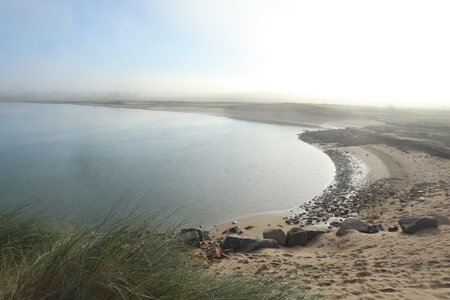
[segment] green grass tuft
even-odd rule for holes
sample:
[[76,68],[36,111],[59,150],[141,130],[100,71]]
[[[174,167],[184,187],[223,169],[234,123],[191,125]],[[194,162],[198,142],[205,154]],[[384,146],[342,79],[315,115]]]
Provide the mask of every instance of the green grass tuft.
[[220,276],[202,268],[193,266],[196,262],[191,250],[180,243],[174,229],[164,229],[160,226],[152,224],[151,219],[143,215],[132,214],[126,217],[116,218],[112,213],[96,226],[68,225],[61,222],[50,221],[38,212],[30,213],[35,209],[27,203],[12,209],[0,210],[0,245],[1,249],[0,276],[0,299],[7,299],[302,299],[306,298],[302,290],[288,283],[266,277],[250,278],[242,275]]

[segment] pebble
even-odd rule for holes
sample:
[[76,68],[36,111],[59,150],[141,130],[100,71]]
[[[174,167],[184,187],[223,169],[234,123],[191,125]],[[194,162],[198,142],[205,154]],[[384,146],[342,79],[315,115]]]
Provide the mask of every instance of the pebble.
[[393,225],[393,226],[388,227],[388,231],[390,232],[394,232],[398,231],[398,226],[397,225]]

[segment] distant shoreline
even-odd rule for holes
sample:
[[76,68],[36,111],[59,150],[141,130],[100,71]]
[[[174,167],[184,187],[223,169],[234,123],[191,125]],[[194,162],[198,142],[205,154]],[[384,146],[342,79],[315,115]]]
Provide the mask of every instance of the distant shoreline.
[[161,111],[187,113],[203,113],[240,120],[270,124],[292,126],[306,127],[313,128],[323,128],[323,127],[313,123],[305,123],[286,120],[257,117],[250,116],[229,114],[218,111],[206,110],[199,109],[199,107],[193,107],[193,109],[178,108],[176,107],[173,108],[152,106],[142,107],[131,105],[118,105],[86,103],[69,103],[76,105],[99,106],[114,108],[138,109],[145,110]]
[[362,127],[370,125],[383,124],[373,119],[361,118],[353,113],[349,113],[341,109],[337,109],[332,106],[300,103],[260,103],[238,102],[199,102],[161,101],[111,101],[107,102],[85,101],[0,101],[0,102],[9,103],[52,104],[64,104],[98,106],[116,108],[170,111],[177,112],[206,113],[241,120],[273,124],[317,128],[325,128]]

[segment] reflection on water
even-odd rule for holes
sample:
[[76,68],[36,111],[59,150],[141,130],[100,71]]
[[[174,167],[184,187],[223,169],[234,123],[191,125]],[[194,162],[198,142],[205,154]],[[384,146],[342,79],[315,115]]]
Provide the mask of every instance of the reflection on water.
[[297,140],[297,134],[303,129],[294,127],[255,123],[202,114],[181,113],[67,105],[0,103],[0,202],[9,203],[35,197],[57,204],[54,209],[72,214],[95,215],[110,210],[122,197],[129,207],[139,206],[151,213],[163,209],[162,216],[174,212],[177,219],[188,218],[192,224],[212,224],[235,217],[266,211],[286,209],[308,200],[319,193],[329,184],[334,174],[334,167],[330,159],[317,149]]

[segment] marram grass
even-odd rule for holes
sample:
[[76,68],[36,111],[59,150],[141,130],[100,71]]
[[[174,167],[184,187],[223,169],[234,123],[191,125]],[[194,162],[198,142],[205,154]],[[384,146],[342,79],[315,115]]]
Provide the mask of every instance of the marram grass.
[[307,298],[302,290],[294,285],[266,277],[253,277],[241,275],[220,276],[200,267],[195,267],[195,261],[191,251],[178,241],[175,230],[165,229],[151,222],[151,218],[141,215],[132,214],[126,217],[117,218],[112,213],[96,226],[69,225],[44,218],[39,212],[33,213],[33,205],[25,204],[11,209],[0,210],[0,299],[302,299]]

